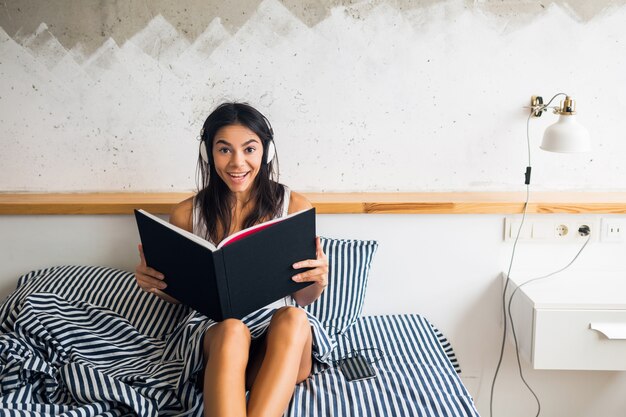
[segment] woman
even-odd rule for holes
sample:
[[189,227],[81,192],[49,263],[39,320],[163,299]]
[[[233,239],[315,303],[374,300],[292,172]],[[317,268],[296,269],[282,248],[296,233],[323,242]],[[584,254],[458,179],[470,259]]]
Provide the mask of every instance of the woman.
[[[313,284],[240,320],[228,319],[218,323],[210,321],[203,339],[204,369],[204,416],[279,416],[283,414],[292,396],[295,384],[303,381],[310,375],[315,346],[311,323],[316,320],[296,305],[308,305],[318,298],[327,284],[328,262],[317,237],[317,259],[304,260],[293,265],[294,269],[306,267],[313,269],[294,275],[293,280],[299,282],[311,281]],[[247,104],[235,103],[223,103],[208,116],[202,130],[200,160],[202,187],[196,196],[177,204],[171,213],[170,222],[215,243],[240,230],[265,221],[312,207],[308,199],[273,180],[276,161],[271,125],[262,114]],[[140,246],[140,263],[136,269],[136,279],[140,287],[170,302],[177,302],[161,291],[166,287],[163,274],[147,266]],[[250,390],[246,405],[246,389]],[[315,334],[316,340],[324,335]]]

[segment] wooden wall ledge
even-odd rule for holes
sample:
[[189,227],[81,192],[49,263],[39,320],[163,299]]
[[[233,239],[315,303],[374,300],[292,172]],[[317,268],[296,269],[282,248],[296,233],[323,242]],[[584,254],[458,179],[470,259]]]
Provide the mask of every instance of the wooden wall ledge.
[[[304,193],[314,205],[320,214],[509,214],[521,213],[526,194],[522,192],[428,192],[424,193]],[[26,193],[0,193],[0,215],[83,214],[130,214],[134,208],[142,208],[156,214],[167,214],[173,205],[189,197],[192,193],[48,193],[44,194]],[[626,192],[531,192],[528,213],[593,213],[626,214]]]

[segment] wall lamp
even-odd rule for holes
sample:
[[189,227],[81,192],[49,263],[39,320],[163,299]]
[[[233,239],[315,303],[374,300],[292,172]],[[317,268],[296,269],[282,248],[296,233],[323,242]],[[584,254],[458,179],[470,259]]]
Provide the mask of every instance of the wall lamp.
[[[544,105],[542,96],[531,96],[531,117],[541,117],[543,113],[549,109],[553,109],[553,113],[559,115],[558,121],[546,128],[540,148],[547,151],[563,153],[577,153],[590,151],[591,147],[589,133],[586,128],[577,122],[575,118],[575,101],[569,96],[563,93],[559,93],[552,98],[547,104]],[[549,107],[551,102],[559,95],[566,95],[565,100],[561,102],[560,106]]]

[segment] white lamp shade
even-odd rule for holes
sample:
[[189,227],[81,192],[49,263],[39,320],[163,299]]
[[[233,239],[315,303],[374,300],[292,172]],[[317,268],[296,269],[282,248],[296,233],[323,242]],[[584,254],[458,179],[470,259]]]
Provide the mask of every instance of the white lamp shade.
[[591,150],[590,136],[588,131],[582,125],[578,123],[573,115],[561,114],[558,121],[547,128],[544,133],[541,149],[552,152],[569,153],[587,152]]

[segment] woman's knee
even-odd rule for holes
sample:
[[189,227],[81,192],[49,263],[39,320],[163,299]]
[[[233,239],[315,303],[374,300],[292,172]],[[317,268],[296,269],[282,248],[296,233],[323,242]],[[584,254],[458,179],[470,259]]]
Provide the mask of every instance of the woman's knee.
[[249,329],[241,320],[233,319],[227,319],[212,326],[206,331],[204,336],[203,345],[205,356],[213,349],[219,348],[230,349],[244,348],[247,353],[251,342],[251,338]]
[[306,313],[303,309],[296,307],[282,307],[276,312],[272,318],[272,323],[279,324],[283,324],[290,327],[299,328],[308,328],[310,325]]
[[282,337],[287,337],[291,336],[295,338],[305,337],[310,331],[310,325],[305,311],[296,307],[283,307],[276,312],[273,316],[270,325],[269,332],[279,332],[284,333]]

